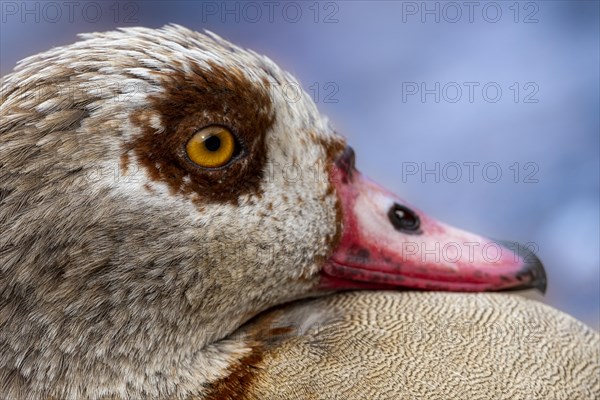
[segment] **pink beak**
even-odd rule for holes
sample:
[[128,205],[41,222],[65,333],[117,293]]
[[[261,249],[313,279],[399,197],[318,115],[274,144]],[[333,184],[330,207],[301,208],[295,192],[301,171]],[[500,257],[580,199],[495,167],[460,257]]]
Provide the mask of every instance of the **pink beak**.
[[327,290],[335,290],[368,288],[372,289],[407,288],[425,290],[464,291],[491,291],[535,288],[544,293],[546,288],[546,275],[542,264],[532,252],[515,243],[494,241],[435,221],[385,189],[361,175],[354,167],[354,151],[348,146],[343,154],[331,168],[330,177],[336,188],[342,208],[343,222],[340,240],[333,253],[322,269],[321,288]]

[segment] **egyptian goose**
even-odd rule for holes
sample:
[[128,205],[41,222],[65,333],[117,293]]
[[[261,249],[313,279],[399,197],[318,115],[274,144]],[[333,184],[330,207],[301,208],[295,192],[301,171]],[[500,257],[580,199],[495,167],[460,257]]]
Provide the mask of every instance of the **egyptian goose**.
[[337,135],[306,94],[291,102],[278,88],[296,81],[268,59],[212,35],[203,35],[176,25],[160,29],[130,28],[112,32],[82,35],[82,41],[25,59],[2,82],[0,167],[0,399],[225,399],[524,398],[589,399],[600,396],[598,334],[572,318],[539,303],[508,295],[394,291],[340,291],[351,289],[422,289],[467,292],[535,287],[545,289],[544,269],[537,258],[522,248],[497,242],[438,223],[357,172],[353,153],[343,138]]

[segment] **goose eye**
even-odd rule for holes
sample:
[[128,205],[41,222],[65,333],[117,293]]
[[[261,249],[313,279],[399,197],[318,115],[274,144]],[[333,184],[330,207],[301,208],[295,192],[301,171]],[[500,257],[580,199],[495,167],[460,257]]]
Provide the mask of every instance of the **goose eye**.
[[195,133],[186,145],[186,152],[191,161],[202,167],[209,168],[215,168],[220,167],[228,163],[232,158],[235,152],[236,144],[235,138],[231,132],[222,126],[209,126]]

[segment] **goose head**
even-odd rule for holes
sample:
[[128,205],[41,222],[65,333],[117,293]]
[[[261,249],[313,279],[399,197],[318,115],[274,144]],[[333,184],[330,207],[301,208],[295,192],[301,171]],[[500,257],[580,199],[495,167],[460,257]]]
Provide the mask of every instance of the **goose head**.
[[[97,386],[125,375],[132,382],[145,371],[146,382],[161,380],[159,371],[192,369],[199,352],[235,331],[241,324],[269,307],[298,299],[349,289],[414,289],[474,291],[546,287],[541,262],[522,247],[507,245],[442,224],[360,174],[356,168],[354,152],[303,91],[292,99],[281,88],[300,85],[268,59],[210,34],[200,34],[175,25],[160,29],[130,28],[112,32],[82,35],[82,41],[25,59],[3,83],[1,139],[0,212],[2,259],[0,289],[3,369],[20,364],[21,380],[66,382],[77,374],[98,373]],[[203,362],[218,365],[222,358],[205,356]],[[170,384],[181,385],[187,379],[182,372]],[[66,362],[62,368],[44,367]]]

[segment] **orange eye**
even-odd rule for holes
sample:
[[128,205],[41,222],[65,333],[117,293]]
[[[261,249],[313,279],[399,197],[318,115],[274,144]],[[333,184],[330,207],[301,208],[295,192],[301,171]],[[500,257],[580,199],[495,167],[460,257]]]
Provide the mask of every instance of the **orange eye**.
[[220,167],[228,163],[234,155],[236,145],[234,135],[228,130],[221,126],[209,126],[195,133],[186,145],[186,152],[191,161],[202,167],[209,168],[215,168]]

